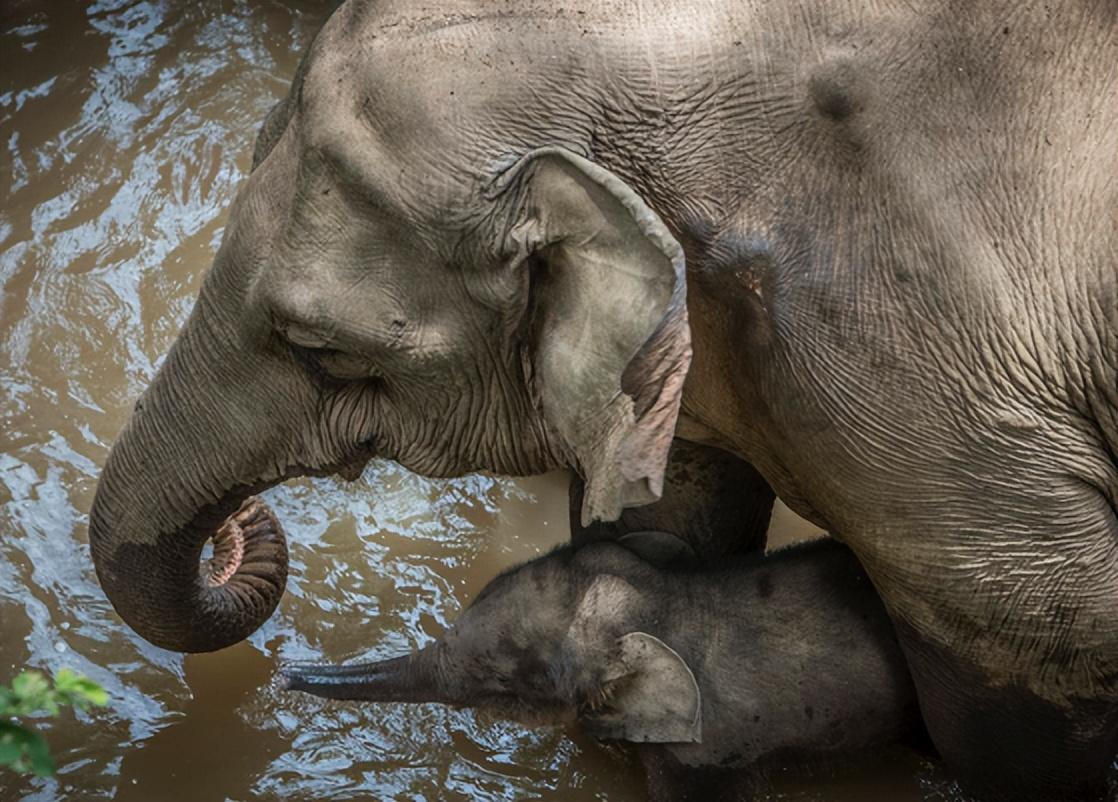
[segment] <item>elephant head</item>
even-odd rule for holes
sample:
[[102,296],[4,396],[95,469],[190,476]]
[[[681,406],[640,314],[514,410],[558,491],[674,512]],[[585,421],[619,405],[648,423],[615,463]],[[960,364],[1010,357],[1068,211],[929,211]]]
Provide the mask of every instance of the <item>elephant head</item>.
[[[574,553],[568,546],[506,573],[490,583],[443,638],[414,653],[377,662],[342,665],[289,665],[279,677],[285,688],[334,699],[385,702],[431,702],[478,708],[525,722],[578,723],[595,737],[649,743],[693,743],[701,741],[701,691],[686,661],[666,643],[638,627],[655,619],[656,575],[642,559],[615,543],[598,543]],[[659,532],[628,535],[629,547],[648,548],[659,558],[687,547],[673,537]]]
[[[651,206],[613,172],[556,142],[566,141],[545,126],[533,141],[488,131],[465,135],[445,118],[461,119],[472,99],[454,70],[410,70],[414,48],[356,34],[344,7],[322,32],[301,67],[290,95],[269,118],[258,142],[255,167],[231,209],[223,240],[193,312],[108,456],[91,513],[89,538],[100,582],[128,625],[159,647],[189,651],[215,650],[248,636],[272,613],[283,591],[287,557],[279,524],[251,494],[293,476],[334,473],[353,478],[373,455],[429,476],[454,476],[481,469],[518,476],[570,465],[586,479],[584,519],[614,519],[623,508],[657,498],[690,356],[682,250]],[[214,558],[201,566],[203,546],[214,540]]]

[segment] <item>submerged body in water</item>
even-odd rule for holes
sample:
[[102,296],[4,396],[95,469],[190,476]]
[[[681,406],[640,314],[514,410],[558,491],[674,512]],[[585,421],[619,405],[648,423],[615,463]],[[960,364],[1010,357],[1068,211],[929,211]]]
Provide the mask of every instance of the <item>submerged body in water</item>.
[[920,731],[916,692],[888,614],[861,566],[847,548],[828,537],[766,555],[739,556],[699,570],[680,565],[669,534],[637,531],[618,541],[562,548],[495,578],[446,635],[414,654],[368,664],[287,667],[282,676],[285,687],[329,698],[382,702],[435,702],[484,709],[529,721],[576,722],[597,737],[635,744],[646,772],[650,799],[663,802],[751,799],[764,784],[764,772],[849,760]]

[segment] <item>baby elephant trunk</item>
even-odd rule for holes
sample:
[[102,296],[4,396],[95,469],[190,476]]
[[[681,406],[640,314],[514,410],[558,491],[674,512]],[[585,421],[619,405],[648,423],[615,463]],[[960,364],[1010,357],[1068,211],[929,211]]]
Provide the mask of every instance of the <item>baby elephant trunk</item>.
[[417,653],[381,661],[340,666],[333,665],[287,666],[282,670],[280,680],[284,688],[331,699],[388,702],[430,702],[445,701],[434,648],[429,647]]

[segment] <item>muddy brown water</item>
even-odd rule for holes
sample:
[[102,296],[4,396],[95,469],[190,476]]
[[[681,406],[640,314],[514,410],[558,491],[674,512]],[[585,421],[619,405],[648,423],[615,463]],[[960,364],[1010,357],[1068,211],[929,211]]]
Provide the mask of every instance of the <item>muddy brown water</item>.
[[[513,480],[474,476],[454,481],[424,480],[387,463],[372,464],[356,484],[326,479],[289,482],[265,494],[290,533],[293,573],[278,613],[246,643],[216,654],[185,657],[149,646],[123,626],[99,590],[87,552],[87,513],[106,452],[185,317],[220,237],[227,208],[248,168],[257,123],[284,92],[302,49],[333,7],[329,2],[3,1],[0,11],[0,683],[26,666],[79,669],[106,686],[113,700],[107,710],[41,722],[61,768],[55,780],[27,780],[0,771],[0,800],[354,800],[527,799],[628,802],[643,798],[640,772],[631,758],[570,730],[529,728],[481,714],[432,706],[348,706],[277,691],[270,683],[279,660],[377,658],[406,651],[437,635],[497,571],[538,554],[566,538],[565,476]],[[959,798],[937,767],[898,749],[887,752],[823,778],[777,777],[769,799],[913,802]],[[779,542],[811,534],[784,511],[773,534]]]

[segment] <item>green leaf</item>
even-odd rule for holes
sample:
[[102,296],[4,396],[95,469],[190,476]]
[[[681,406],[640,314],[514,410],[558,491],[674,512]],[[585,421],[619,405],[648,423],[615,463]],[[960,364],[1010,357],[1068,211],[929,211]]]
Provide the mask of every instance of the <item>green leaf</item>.
[[17,700],[17,709],[21,712],[26,713],[46,709],[52,701],[50,693],[50,686],[48,681],[39,671],[25,671],[16,677],[12,682],[11,689]]
[[40,733],[31,732],[27,748],[31,771],[38,777],[49,777],[54,776],[56,770],[54,761],[49,752],[49,748],[44,737]]
[[41,777],[53,776],[55,772],[55,765],[50,755],[46,740],[42,735],[15,724],[7,722],[0,722],[0,765],[6,765],[21,773],[31,772]]
[[108,694],[99,684],[90,679],[70,670],[64,668],[59,671],[55,678],[55,687],[64,698],[72,704],[78,707],[95,706],[105,706],[108,701]]
[[75,681],[79,679],[81,675],[69,668],[62,668],[55,674],[54,681],[56,689],[63,690],[72,685]]
[[13,766],[22,758],[24,753],[25,729],[9,722],[0,721],[0,765]]
[[24,671],[12,681],[10,688],[0,686],[0,767],[6,766],[20,773],[33,773],[41,777],[54,776],[56,768],[45,739],[41,734],[9,720],[12,716],[24,716],[44,711],[51,715],[58,714],[60,705],[67,704],[84,709],[90,706],[102,706],[108,703],[108,695],[102,687],[92,680],[70,669],[61,669],[55,677],[53,687],[48,679],[39,671]]
[[79,691],[86,702],[91,705],[101,707],[106,706],[109,700],[109,696],[107,691],[99,685],[91,680],[83,680],[81,685]]

